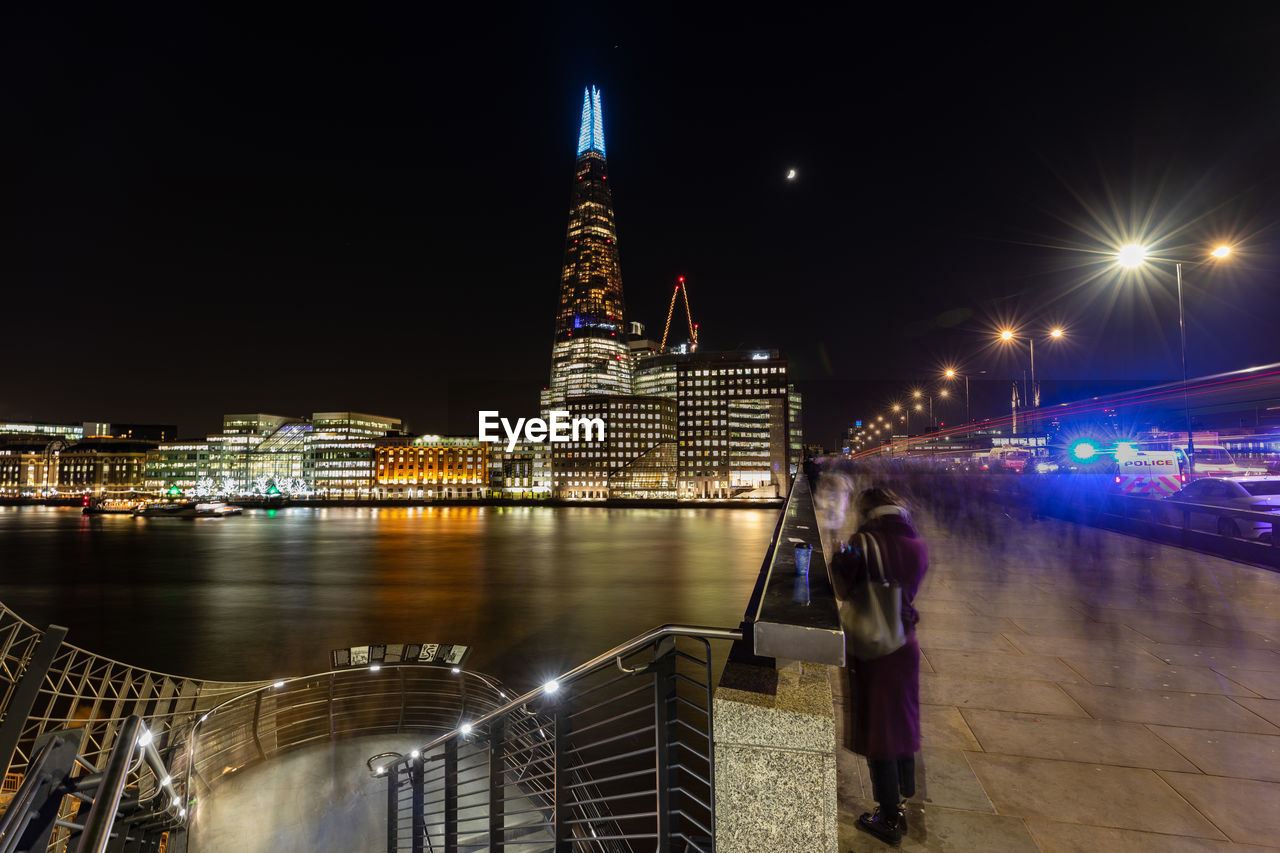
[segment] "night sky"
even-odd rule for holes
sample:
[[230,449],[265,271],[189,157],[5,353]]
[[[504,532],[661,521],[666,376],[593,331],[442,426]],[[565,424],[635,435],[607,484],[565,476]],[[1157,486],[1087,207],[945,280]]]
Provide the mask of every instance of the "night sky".
[[[686,275],[704,349],[775,345],[786,353],[805,396],[808,439],[829,444],[843,425],[948,362],[1004,380],[1021,372],[1012,352],[988,345],[1002,322],[1032,333],[1061,323],[1068,337],[1036,348],[1042,379],[1156,381],[1178,376],[1177,309],[1171,273],[1118,276],[1105,253],[1133,239],[1158,245],[1157,256],[1198,262],[1184,268],[1192,375],[1279,360],[1280,13],[1226,6],[1181,13],[1176,8],[1023,4],[1019,12],[914,6],[837,16],[778,5],[766,14],[695,15],[678,6],[636,5],[644,13],[611,16],[606,6],[480,5],[451,19],[435,4],[300,6],[293,14],[170,5],[144,12],[28,8],[1,27],[0,280],[4,285],[0,418],[178,423],[183,436],[215,430],[224,411],[296,414],[347,409],[403,416],[415,431],[474,434],[477,408],[530,415],[545,384],[583,86],[600,85],[628,314],[659,336],[674,277]],[[1197,263],[1222,240],[1238,246],[1227,264]]]

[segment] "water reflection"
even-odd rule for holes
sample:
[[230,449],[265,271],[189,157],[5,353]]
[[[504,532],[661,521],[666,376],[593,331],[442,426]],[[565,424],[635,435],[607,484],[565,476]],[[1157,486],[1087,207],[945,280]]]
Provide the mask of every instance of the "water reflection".
[[734,626],[740,621],[777,518],[774,510],[469,507],[292,508],[249,512],[237,518],[192,521],[81,515],[78,508],[0,508],[0,599],[35,624],[67,624],[71,643],[133,664],[197,677],[226,679],[263,678],[324,669],[331,648],[370,642],[455,642],[474,646],[469,665],[520,685],[559,672],[655,625],[670,622]]

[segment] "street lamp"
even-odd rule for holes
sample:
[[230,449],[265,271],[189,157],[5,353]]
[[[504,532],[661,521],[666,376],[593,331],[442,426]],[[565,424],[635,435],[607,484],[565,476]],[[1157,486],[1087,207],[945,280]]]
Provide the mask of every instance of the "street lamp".
[[[970,407],[969,384],[969,374],[960,374],[953,368],[947,368],[944,373],[944,378],[949,379],[960,377],[964,379],[965,387],[966,423],[967,432],[971,433],[971,427],[972,421]],[[976,373],[979,375],[987,373],[986,369]]]
[[[1182,289],[1182,271],[1183,261],[1166,259],[1153,258],[1154,261],[1174,264],[1176,274],[1182,374],[1184,395],[1184,412],[1187,434],[1187,457],[1188,473],[1194,477],[1194,445],[1189,407],[1186,329]],[[1122,267],[1135,268],[1147,261],[1147,249],[1137,244],[1128,244],[1117,251],[1117,261]],[[1232,251],[1230,246],[1220,245],[1209,253],[1209,257],[1219,260],[1227,258]]]
[[[1029,345],[1031,387],[1029,394],[1025,394],[1031,408],[1038,408],[1040,395],[1035,376],[1034,349],[1034,336],[1027,336],[1026,339]],[[1006,329],[1001,331],[999,337],[1002,342],[1017,342],[1013,330]],[[1064,330],[1058,326],[1048,331],[1047,337],[1051,339],[1061,339],[1064,334]]]

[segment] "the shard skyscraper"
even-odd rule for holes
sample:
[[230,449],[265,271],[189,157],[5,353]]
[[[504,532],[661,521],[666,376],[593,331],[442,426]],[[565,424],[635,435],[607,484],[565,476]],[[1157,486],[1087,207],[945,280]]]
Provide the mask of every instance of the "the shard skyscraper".
[[542,409],[560,408],[568,398],[590,395],[628,395],[632,393],[632,370],[627,343],[616,228],[607,168],[600,94],[595,86],[584,92],[580,130],[553,343],[550,383],[542,395]]

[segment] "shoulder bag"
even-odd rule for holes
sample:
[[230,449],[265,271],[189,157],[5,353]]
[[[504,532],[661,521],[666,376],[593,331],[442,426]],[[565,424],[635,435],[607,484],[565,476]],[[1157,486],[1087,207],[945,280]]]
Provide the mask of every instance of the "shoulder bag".
[[901,613],[901,587],[887,579],[879,546],[874,536],[862,532],[858,536],[867,569],[866,577],[854,586],[849,599],[841,603],[839,613],[847,647],[858,660],[872,660],[889,654],[904,646],[906,639]]

